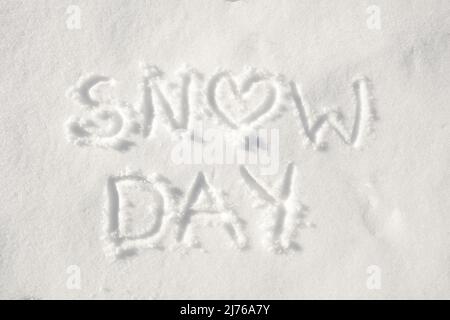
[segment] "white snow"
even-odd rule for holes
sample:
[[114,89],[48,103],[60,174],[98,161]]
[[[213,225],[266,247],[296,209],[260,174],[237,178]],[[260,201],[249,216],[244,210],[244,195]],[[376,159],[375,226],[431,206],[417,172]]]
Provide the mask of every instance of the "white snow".
[[[260,0],[50,1],[4,1],[0,1],[1,38],[0,109],[1,128],[0,239],[0,299],[113,299],[179,299],[426,298],[450,298],[450,90],[450,2],[435,0],[352,0],[334,1]],[[267,167],[243,158],[218,164],[218,152],[230,152],[229,148],[273,161]],[[174,160],[174,149],[182,144],[196,147],[191,164]]]

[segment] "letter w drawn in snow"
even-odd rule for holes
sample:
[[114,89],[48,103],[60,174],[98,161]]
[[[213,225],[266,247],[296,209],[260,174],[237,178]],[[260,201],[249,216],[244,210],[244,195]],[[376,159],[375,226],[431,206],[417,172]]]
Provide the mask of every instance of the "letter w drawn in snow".
[[353,90],[355,97],[355,112],[353,125],[349,131],[343,123],[343,116],[339,111],[333,110],[323,113],[316,117],[312,117],[309,106],[302,97],[295,82],[291,81],[289,84],[292,98],[300,119],[301,125],[308,140],[316,147],[322,148],[327,146],[323,141],[323,137],[326,127],[331,127],[344,142],[344,143],[358,149],[362,145],[363,139],[371,130],[370,126],[374,117],[374,111],[371,105],[370,83],[367,78],[357,78],[353,83]]
[[297,177],[297,171],[294,163],[289,163],[282,178],[271,188],[261,181],[258,181],[248,170],[245,166],[240,166],[240,172],[243,179],[252,193],[260,202],[260,206],[266,209],[263,225],[265,233],[264,241],[269,250],[277,252],[283,252],[289,249],[294,249],[299,247],[294,241],[298,228],[303,225],[307,225],[304,221],[306,208],[301,202],[295,188]]

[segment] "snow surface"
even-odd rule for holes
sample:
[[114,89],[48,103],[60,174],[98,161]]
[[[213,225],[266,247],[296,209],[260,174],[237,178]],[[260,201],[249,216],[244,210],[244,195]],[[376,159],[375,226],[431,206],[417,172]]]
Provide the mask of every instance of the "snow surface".
[[[290,0],[89,1],[0,1],[1,62],[0,85],[1,152],[0,215],[0,299],[113,299],[182,299],[450,298],[450,87],[450,2],[446,0],[389,0],[302,1]],[[279,131],[278,171],[262,175],[256,166],[241,164],[182,164],[173,162],[173,148],[180,140],[190,138],[199,124],[229,132],[236,138],[251,134],[259,128],[271,128]],[[183,79],[189,79],[191,88],[183,94]],[[373,24],[378,13],[380,25]]]

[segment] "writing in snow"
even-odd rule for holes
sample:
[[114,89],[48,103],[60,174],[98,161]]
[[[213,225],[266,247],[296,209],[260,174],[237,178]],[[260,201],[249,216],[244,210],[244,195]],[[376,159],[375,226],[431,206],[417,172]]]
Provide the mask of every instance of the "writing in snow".
[[[172,185],[169,179],[159,174],[153,174],[146,176],[138,171],[126,170],[116,176],[109,176],[106,185],[106,194],[103,215],[103,237],[106,255],[121,258],[142,249],[161,249],[167,247],[174,249],[179,247],[188,248],[201,248],[202,244],[198,236],[199,229],[206,226],[211,226],[219,228],[232,246],[241,249],[249,247],[244,222],[233,204],[229,201],[227,192],[221,191],[214,186],[205,173],[199,171],[186,192]],[[293,163],[289,163],[274,183],[269,184],[259,178],[245,166],[240,166],[239,171],[242,185],[248,189],[255,206],[261,208],[261,213],[255,220],[260,226],[262,243],[270,252],[281,253],[299,248],[296,239],[299,228],[312,226],[305,219],[307,211],[300,198],[297,169]],[[142,218],[142,211],[148,219]]]
[[372,124],[375,117],[372,93],[372,85],[368,78],[363,76],[356,77],[351,84],[353,106],[345,112],[336,106],[327,106],[321,111],[317,110],[309,105],[296,82],[288,80],[283,76],[252,68],[248,68],[238,75],[225,70],[220,70],[208,77],[191,68],[184,68],[176,74],[175,79],[170,79],[155,66],[142,65],[142,78],[138,84],[138,94],[135,103],[128,103],[117,98],[115,91],[116,81],[110,77],[93,74],[84,75],[68,91],[68,97],[82,107],[77,115],[71,116],[65,123],[66,136],[70,142],[80,146],[94,146],[125,151],[146,139],[152,139],[156,124],[161,123],[175,136],[192,135],[195,128],[212,126],[245,137],[254,135],[256,130],[270,121],[283,117],[284,113],[290,110],[299,124],[299,133],[304,143],[311,145],[315,149],[327,148],[326,133],[332,131],[345,145],[359,149],[363,144],[364,138],[372,132]]
[[[114,89],[116,81],[110,77],[92,74],[84,75],[68,92],[68,96],[81,107],[80,113],[69,118],[65,124],[66,134],[69,141],[79,146],[92,146],[126,151],[147,139],[155,138],[155,126],[161,123],[179,143],[172,145],[171,160],[176,165],[201,164],[237,164],[241,180],[255,199],[254,207],[262,208],[262,240],[266,248],[274,252],[284,252],[300,247],[295,241],[299,228],[311,226],[305,220],[306,210],[300,199],[295,164],[289,161],[283,174],[279,174],[280,163],[279,136],[284,127],[264,131],[262,127],[270,121],[282,117],[284,112],[291,110],[299,125],[299,136],[316,150],[326,148],[325,133],[333,131],[345,145],[356,149],[363,145],[364,139],[372,130],[372,123],[375,117],[370,81],[365,77],[356,77],[351,85],[354,108],[349,121],[338,107],[327,108],[320,112],[314,111],[305,100],[297,83],[282,76],[250,68],[239,74],[220,69],[209,78],[193,69],[185,68],[178,72],[175,80],[169,79],[157,67],[143,65],[136,103],[128,103],[117,98]],[[243,222],[235,208],[226,198],[226,193],[214,187],[203,172],[199,172],[186,192],[175,192],[168,179],[156,173],[148,176],[128,171],[107,179],[103,232],[106,253],[118,258],[140,249],[164,247],[169,234],[175,241],[175,246],[195,247],[202,246],[196,230],[203,225],[220,226],[235,247],[244,249],[248,242]],[[256,177],[248,168],[248,164],[257,164],[260,175],[271,175],[280,178],[274,183],[268,184]],[[143,199],[150,202],[145,210],[147,218],[139,219],[138,204]]]

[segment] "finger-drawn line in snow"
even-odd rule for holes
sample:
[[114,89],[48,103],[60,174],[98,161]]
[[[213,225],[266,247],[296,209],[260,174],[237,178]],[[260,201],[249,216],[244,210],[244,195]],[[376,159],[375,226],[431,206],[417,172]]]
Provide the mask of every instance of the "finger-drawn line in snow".
[[[178,82],[172,82],[164,76],[160,71],[158,77],[153,77],[149,83],[149,86],[154,94],[153,98],[155,102],[157,115],[164,123],[168,127],[171,132],[178,131],[187,131],[192,130],[191,100],[193,100],[191,87],[195,86],[194,79],[196,72],[192,69],[186,68],[177,72]],[[155,69],[157,67],[151,67]]]
[[[247,128],[254,129],[254,127],[263,123],[267,114],[273,113],[276,106],[276,101],[278,93],[276,82],[272,81],[273,76],[265,72],[249,68],[243,74],[236,76],[232,75],[230,71],[220,71],[213,76],[208,83],[207,90],[208,104],[211,109],[222,122],[232,129],[243,129]],[[261,101],[254,101],[254,97],[262,97]],[[217,94],[221,94],[221,99],[217,99]],[[259,91],[255,90],[260,87]]]
[[112,78],[101,75],[98,75],[91,73],[83,76],[77,81],[76,85],[70,88],[67,93],[68,97],[77,102],[82,106],[87,107],[94,107],[98,106],[100,102],[92,97],[91,90],[100,84],[108,84],[113,85],[114,81]]
[[103,236],[105,243],[105,250],[108,255],[119,256],[126,255],[143,248],[158,248],[162,247],[162,241],[167,234],[171,223],[175,217],[177,205],[177,198],[174,193],[174,189],[169,181],[164,177],[158,174],[146,177],[137,171],[126,170],[116,176],[111,176],[107,179],[106,190],[106,200],[103,212],[104,223]]
[[71,117],[66,121],[65,126],[66,136],[69,141],[78,146],[95,146],[103,148],[111,148],[122,151],[125,151],[135,144],[132,137],[139,132],[139,118],[138,114],[133,107],[124,102],[118,100],[113,97],[105,100],[97,100],[92,97],[92,91],[101,84],[114,85],[114,79],[103,76],[89,74],[89,75],[81,77],[77,84],[69,89],[67,95],[77,102],[82,107],[81,114]]
[[[176,241],[173,246],[181,245],[186,248],[201,247],[200,242],[194,231],[202,226],[211,226],[223,228],[234,246],[241,249],[247,245],[247,239],[243,231],[242,223],[236,214],[225,202],[224,195],[215,189],[208,181],[203,172],[198,173],[186,194],[173,186],[168,179],[158,173],[146,177],[139,172],[128,169],[118,175],[108,177],[106,185],[106,199],[103,212],[103,238],[105,242],[105,250],[108,255],[116,257],[124,257],[144,248],[163,249],[171,233]],[[179,203],[182,196],[184,201]]]
[[233,210],[226,205],[223,195],[219,192],[208,182],[206,177],[203,172],[199,172],[185,197],[184,201],[178,214],[178,221],[177,240],[185,243],[189,246],[199,246],[200,242],[197,238],[193,229],[200,225],[215,225],[222,226],[230,237],[235,245],[239,248],[245,248],[247,240],[243,232],[240,220]]
[[256,206],[264,209],[264,216],[262,226],[264,233],[263,243],[270,251],[279,252],[284,252],[290,249],[295,249],[299,248],[298,244],[294,241],[298,228],[310,225],[304,221],[306,208],[302,203],[296,190],[297,178],[297,169],[293,163],[289,163],[286,168],[284,175],[274,186],[270,187],[263,182],[254,177],[245,166],[240,166],[240,174],[254,197],[259,201]]
[[106,76],[91,74],[81,77],[75,85],[69,89],[68,96],[83,108],[81,114],[70,118],[65,125],[68,141],[80,146],[93,146],[125,150],[136,144],[140,137],[151,138],[155,121],[161,121],[174,136],[190,135],[194,141],[198,142],[194,136],[194,128],[203,127],[205,121],[211,120],[244,138],[252,135],[259,128],[269,121],[279,118],[288,107],[292,108],[298,118],[306,141],[316,149],[326,148],[325,135],[331,128],[345,144],[354,148],[360,148],[364,142],[364,138],[372,132],[372,124],[375,118],[375,112],[371,81],[365,77],[358,77],[352,83],[355,107],[352,125],[345,124],[344,114],[337,109],[327,109],[317,115],[304,99],[297,83],[293,81],[286,81],[284,76],[271,74],[265,71],[247,67],[241,74],[233,74],[229,71],[219,70],[208,78],[192,68],[184,67],[178,72],[176,82],[170,79],[154,65],[141,64],[142,77],[138,85],[138,99],[133,105],[115,98],[93,97],[97,87],[106,85],[112,92],[115,83],[114,79]]

